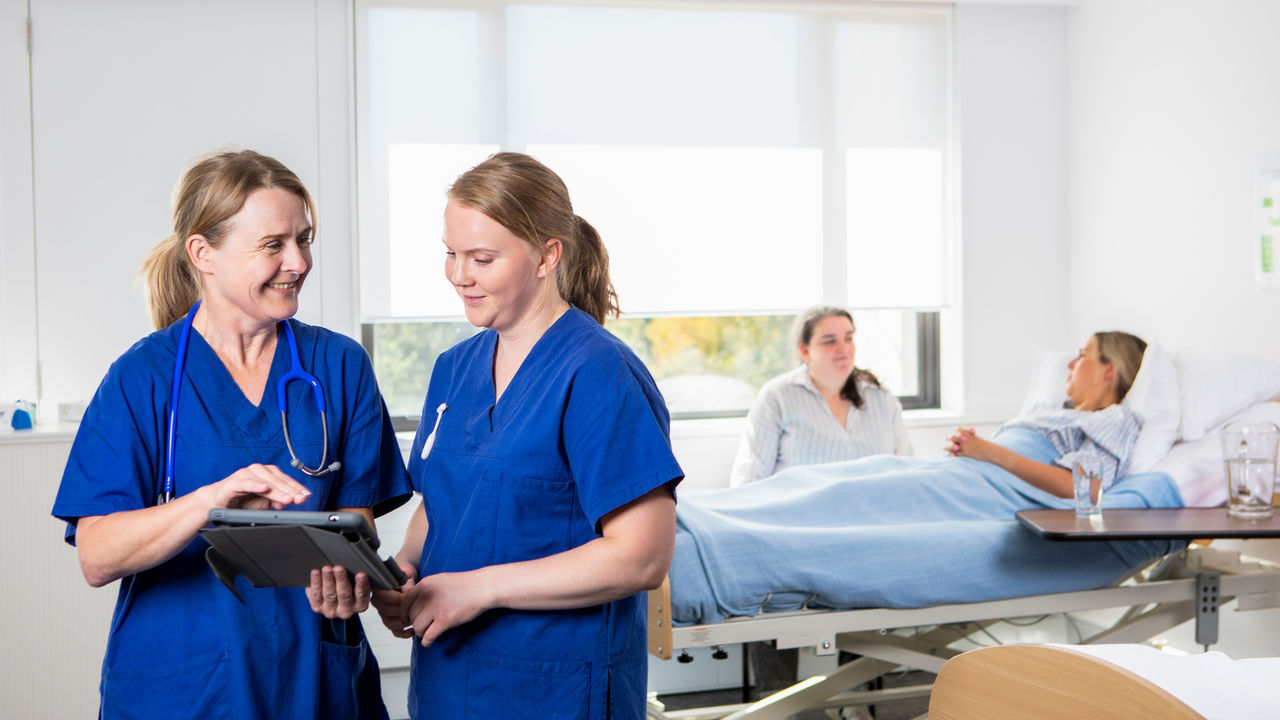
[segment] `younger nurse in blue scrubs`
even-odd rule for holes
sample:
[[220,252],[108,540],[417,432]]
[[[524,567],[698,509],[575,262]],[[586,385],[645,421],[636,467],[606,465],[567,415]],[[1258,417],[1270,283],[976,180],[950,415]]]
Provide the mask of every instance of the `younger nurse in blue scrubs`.
[[672,556],[675,525],[674,486],[683,475],[669,448],[667,409],[650,375],[635,354],[601,326],[606,315],[618,313],[604,247],[593,228],[573,212],[566,187],[557,175],[528,155],[500,152],[458,178],[449,192],[444,219],[445,273],[461,299],[469,322],[486,330],[442,354],[434,368],[410,464],[412,482],[423,498],[398,557],[412,578],[403,591],[376,592],[374,602],[388,627],[403,637],[416,636],[408,707],[413,718],[644,718],[646,688],[645,609],[638,593],[661,585]]
[[[243,603],[222,586],[203,558],[207,544],[196,536],[212,508],[343,509],[373,516],[405,501],[409,491],[405,470],[367,355],[352,339],[291,319],[298,310],[298,295],[312,267],[314,204],[300,180],[280,162],[250,150],[206,156],[185,173],[174,199],[174,235],[154,248],[143,267],[156,332],[136,343],[110,367],[81,422],[52,512],[67,523],[67,541],[76,545],[84,576],[93,587],[121,581],[100,685],[102,718],[387,718],[379,687],[378,669],[356,614],[369,605],[368,577],[348,578],[342,568],[315,569],[310,588],[241,588]],[[286,383],[290,451],[277,403],[277,387],[290,366],[294,343],[302,368],[319,380],[327,404],[324,424],[308,382]],[[172,457],[165,458],[174,377],[180,382]],[[173,499],[161,503],[168,459],[173,462]],[[309,473],[290,465],[295,454],[304,464],[318,464]]]

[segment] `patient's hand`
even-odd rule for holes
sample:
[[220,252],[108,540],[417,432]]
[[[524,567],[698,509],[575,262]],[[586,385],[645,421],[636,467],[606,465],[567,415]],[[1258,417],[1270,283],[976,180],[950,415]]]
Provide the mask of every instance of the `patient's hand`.
[[943,449],[954,457],[966,457],[991,462],[996,462],[997,455],[1004,448],[978,436],[972,427],[957,428]]

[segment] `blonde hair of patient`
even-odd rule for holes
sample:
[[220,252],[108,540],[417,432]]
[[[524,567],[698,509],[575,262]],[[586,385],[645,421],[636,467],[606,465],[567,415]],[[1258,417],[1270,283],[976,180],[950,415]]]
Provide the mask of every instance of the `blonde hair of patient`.
[[1116,370],[1116,380],[1117,402],[1122,401],[1132,386],[1142,362],[1147,343],[1137,336],[1121,331],[1103,331],[1094,334],[1099,356],[1102,361],[1113,365]]

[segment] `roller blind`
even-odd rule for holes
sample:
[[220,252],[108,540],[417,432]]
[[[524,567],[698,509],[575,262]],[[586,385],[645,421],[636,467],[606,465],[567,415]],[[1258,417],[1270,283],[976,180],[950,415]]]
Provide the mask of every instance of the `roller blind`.
[[927,5],[896,10],[842,3],[773,9],[629,4],[621,5],[488,4],[474,10],[433,4],[360,5],[358,42],[361,313],[365,320],[460,317],[462,309],[443,276],[440,238],[444,191],[454,177],[498,148],[530,152],[566,179],[578,213],[597,226],[609,250],[623,311],[638,315],[786,313],[822,300],[856,307],[939,308],[949,303],[950,129],[949,13]]

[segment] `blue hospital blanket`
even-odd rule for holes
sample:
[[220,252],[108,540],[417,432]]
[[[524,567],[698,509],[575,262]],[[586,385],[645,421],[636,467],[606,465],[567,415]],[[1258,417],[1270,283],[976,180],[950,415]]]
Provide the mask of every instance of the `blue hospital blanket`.
[[[670,570],[673,619],[682,623],[713,623],[734,616],[809,608],[849,609],[871,607],[908,608],[1098,588],[1112,585],[1139,565],[1186,545],[1172,541],[1058,542],[1043,539],[1018,523],[1013,513],[1024,508],[1074,508],[1074,502],[1035,488],[995,465],[966,458],[875,456],[852,461],[795,467],[755,483],[679,500],[675,555]],[[1104,494],[1104,508],[1182,507],[1174,480],[1161,472],[1122,477]],[[1047,439],[1031,430],[1005,429],[995,440],[1028,457],[1047,463],[1057,454]]]

